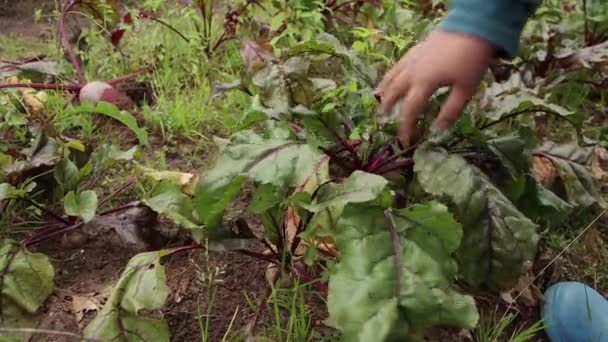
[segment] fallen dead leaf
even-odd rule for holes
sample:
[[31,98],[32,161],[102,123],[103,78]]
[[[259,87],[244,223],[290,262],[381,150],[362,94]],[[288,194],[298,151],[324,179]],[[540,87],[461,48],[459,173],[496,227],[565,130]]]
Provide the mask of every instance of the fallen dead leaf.
[[94,311],[99,312],[103,305],[99,299],[95,296],[95,292],[83,295],[72,295],[72,310],[76,317],[78,323],[80,324],[87,312]]
[[549,158],[542,156],[533,156],[533,169],[535,178],[544,186],[550,189],[554,184],[558,176],[558,171],[557,169]]
[[535,284],[531,282],[534,276],[530,271],[520,278],[515,286],[511,291],[510,295],[512,296],[513,300],[518,302],[526,306],[531,307],[537,307],[543,302],[544,298],[543,294]]
[[593,175],[598,181],[603,182],[608,182],[608,152],[604,147],[597,146],[595,149],[591,164],[591,170]]

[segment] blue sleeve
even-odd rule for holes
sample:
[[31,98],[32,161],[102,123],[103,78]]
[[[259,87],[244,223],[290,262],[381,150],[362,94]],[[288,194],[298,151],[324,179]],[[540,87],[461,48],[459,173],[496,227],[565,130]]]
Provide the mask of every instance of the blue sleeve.
[[518,53],[520,37],[527,20],[535,11],[541,0],[452,0],[452,8],[446,17],[439,25],[440,30],[466,33],[471,34],[488,41],[496,47],[501,56],[512,58]]

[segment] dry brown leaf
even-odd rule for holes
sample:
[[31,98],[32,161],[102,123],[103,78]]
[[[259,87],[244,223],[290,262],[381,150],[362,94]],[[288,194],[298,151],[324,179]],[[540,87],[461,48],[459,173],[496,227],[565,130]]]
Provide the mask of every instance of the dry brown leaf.
[[[295,188],[294,193],[306,191],[306,192],[313,193],[320,185],[328,180],[329,176],[329,156],[324,156],[315,166],[313,169],[313,173],[301,184]],[[286,238],[290,245],[292,244],[295,238],[300,220],[296,213],[295,209],[291,207],[288,207],[285,221],[286,233]],[[307,248],[304,244],[300,244],[297,249],[295,254],[300,256],[305,254]]]
[[608,182],[608,152],[604,147],[597,146],[594,151],[594,153],[591,164],[591,170],[594,177],[598,180],[602,182]]
[[539,289],[535,284],[531,282],[534,277],[532,273],[528,272],[520,278],[515,286],[511,291],[511,295],[514,300],[526,306],[531,307],[536,307],[542,304],[544,297],[542,293]]
[[533,166],[534,176],[544,187],[551,188],[554,184],[558,177],[558,170],[549,158],[542,156],[533,156]]
[[91,293],[81,296],[77,295],[72,296],[72,310],[76,317],[78,324],[82,321],[86,313],[91,311],[95,311],[99,312],[103,305],[100,300],[100,299],[95,296],[95,293]]
[[22,93],[22,100],[25,107],[31,115],[41,115],[45,108],[45,104],[47,100],[47,95],[44,91],[36,92],[32,89],[25,89]]

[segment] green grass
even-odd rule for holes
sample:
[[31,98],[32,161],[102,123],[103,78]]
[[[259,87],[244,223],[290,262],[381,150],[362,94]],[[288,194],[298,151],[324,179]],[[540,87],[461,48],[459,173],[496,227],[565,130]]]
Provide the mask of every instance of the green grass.
[[87,62],[86,71],[89,78],[106,79],[121,76],[142,68],[154,62],[155,68],[151,78],[155,97],[155,107],[143,107],[142,113],[152,128],[159,131],[165,140],[170,140],[178,135],[207,139],[213,134],[228,135],[236,129],[250,101],[248,96],[235,92],[230,93],[220,101],[208,102],[213,81],[226,82],[238,79],[242,66],[236,41],[227,43],[210,60],[204,53],[193,22],[201,21],[199,15],[191,9],[182,9],[169,8],[162,18],[178,30],[191,41],[187,42],[165,27],[153,22],[141,22],[135,31],[126,33],[121,43],[120,51],[115,50],[110,44],[104,31],[99,28],[86,33],[87,50],[82,54]]
[[55,43],[48,41],[44,41],[31,37],[26,37],[8,33],[10,34],[0,34],[0,58],[9,60],[27,56],[31,57],[36,55],[43,54],[51,55],[56,52]]
[[487,312],[481,316],[478,327],[475,331],[475,341],[480,342],[495,342],[499,341],[516,342],[520,342],[535,341],[539,339],[535,336],[544,329],[541,320],[527,327],[517,327],[509,334],[509,330],[515,322],[516,315],[511,313],[500,316],[498,316],[496,312],[491,313]]

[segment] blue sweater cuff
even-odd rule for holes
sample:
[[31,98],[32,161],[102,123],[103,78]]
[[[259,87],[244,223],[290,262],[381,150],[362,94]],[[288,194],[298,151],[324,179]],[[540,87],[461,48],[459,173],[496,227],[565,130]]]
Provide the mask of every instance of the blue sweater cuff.
[[453,0],[453,8],[439,26],[439,30],[465,33],[474,35],[489,42],[496,47],[501,57],[513,58],[518,53],[520,36],[527,21],[538,5],[537,1],[525,0]]

